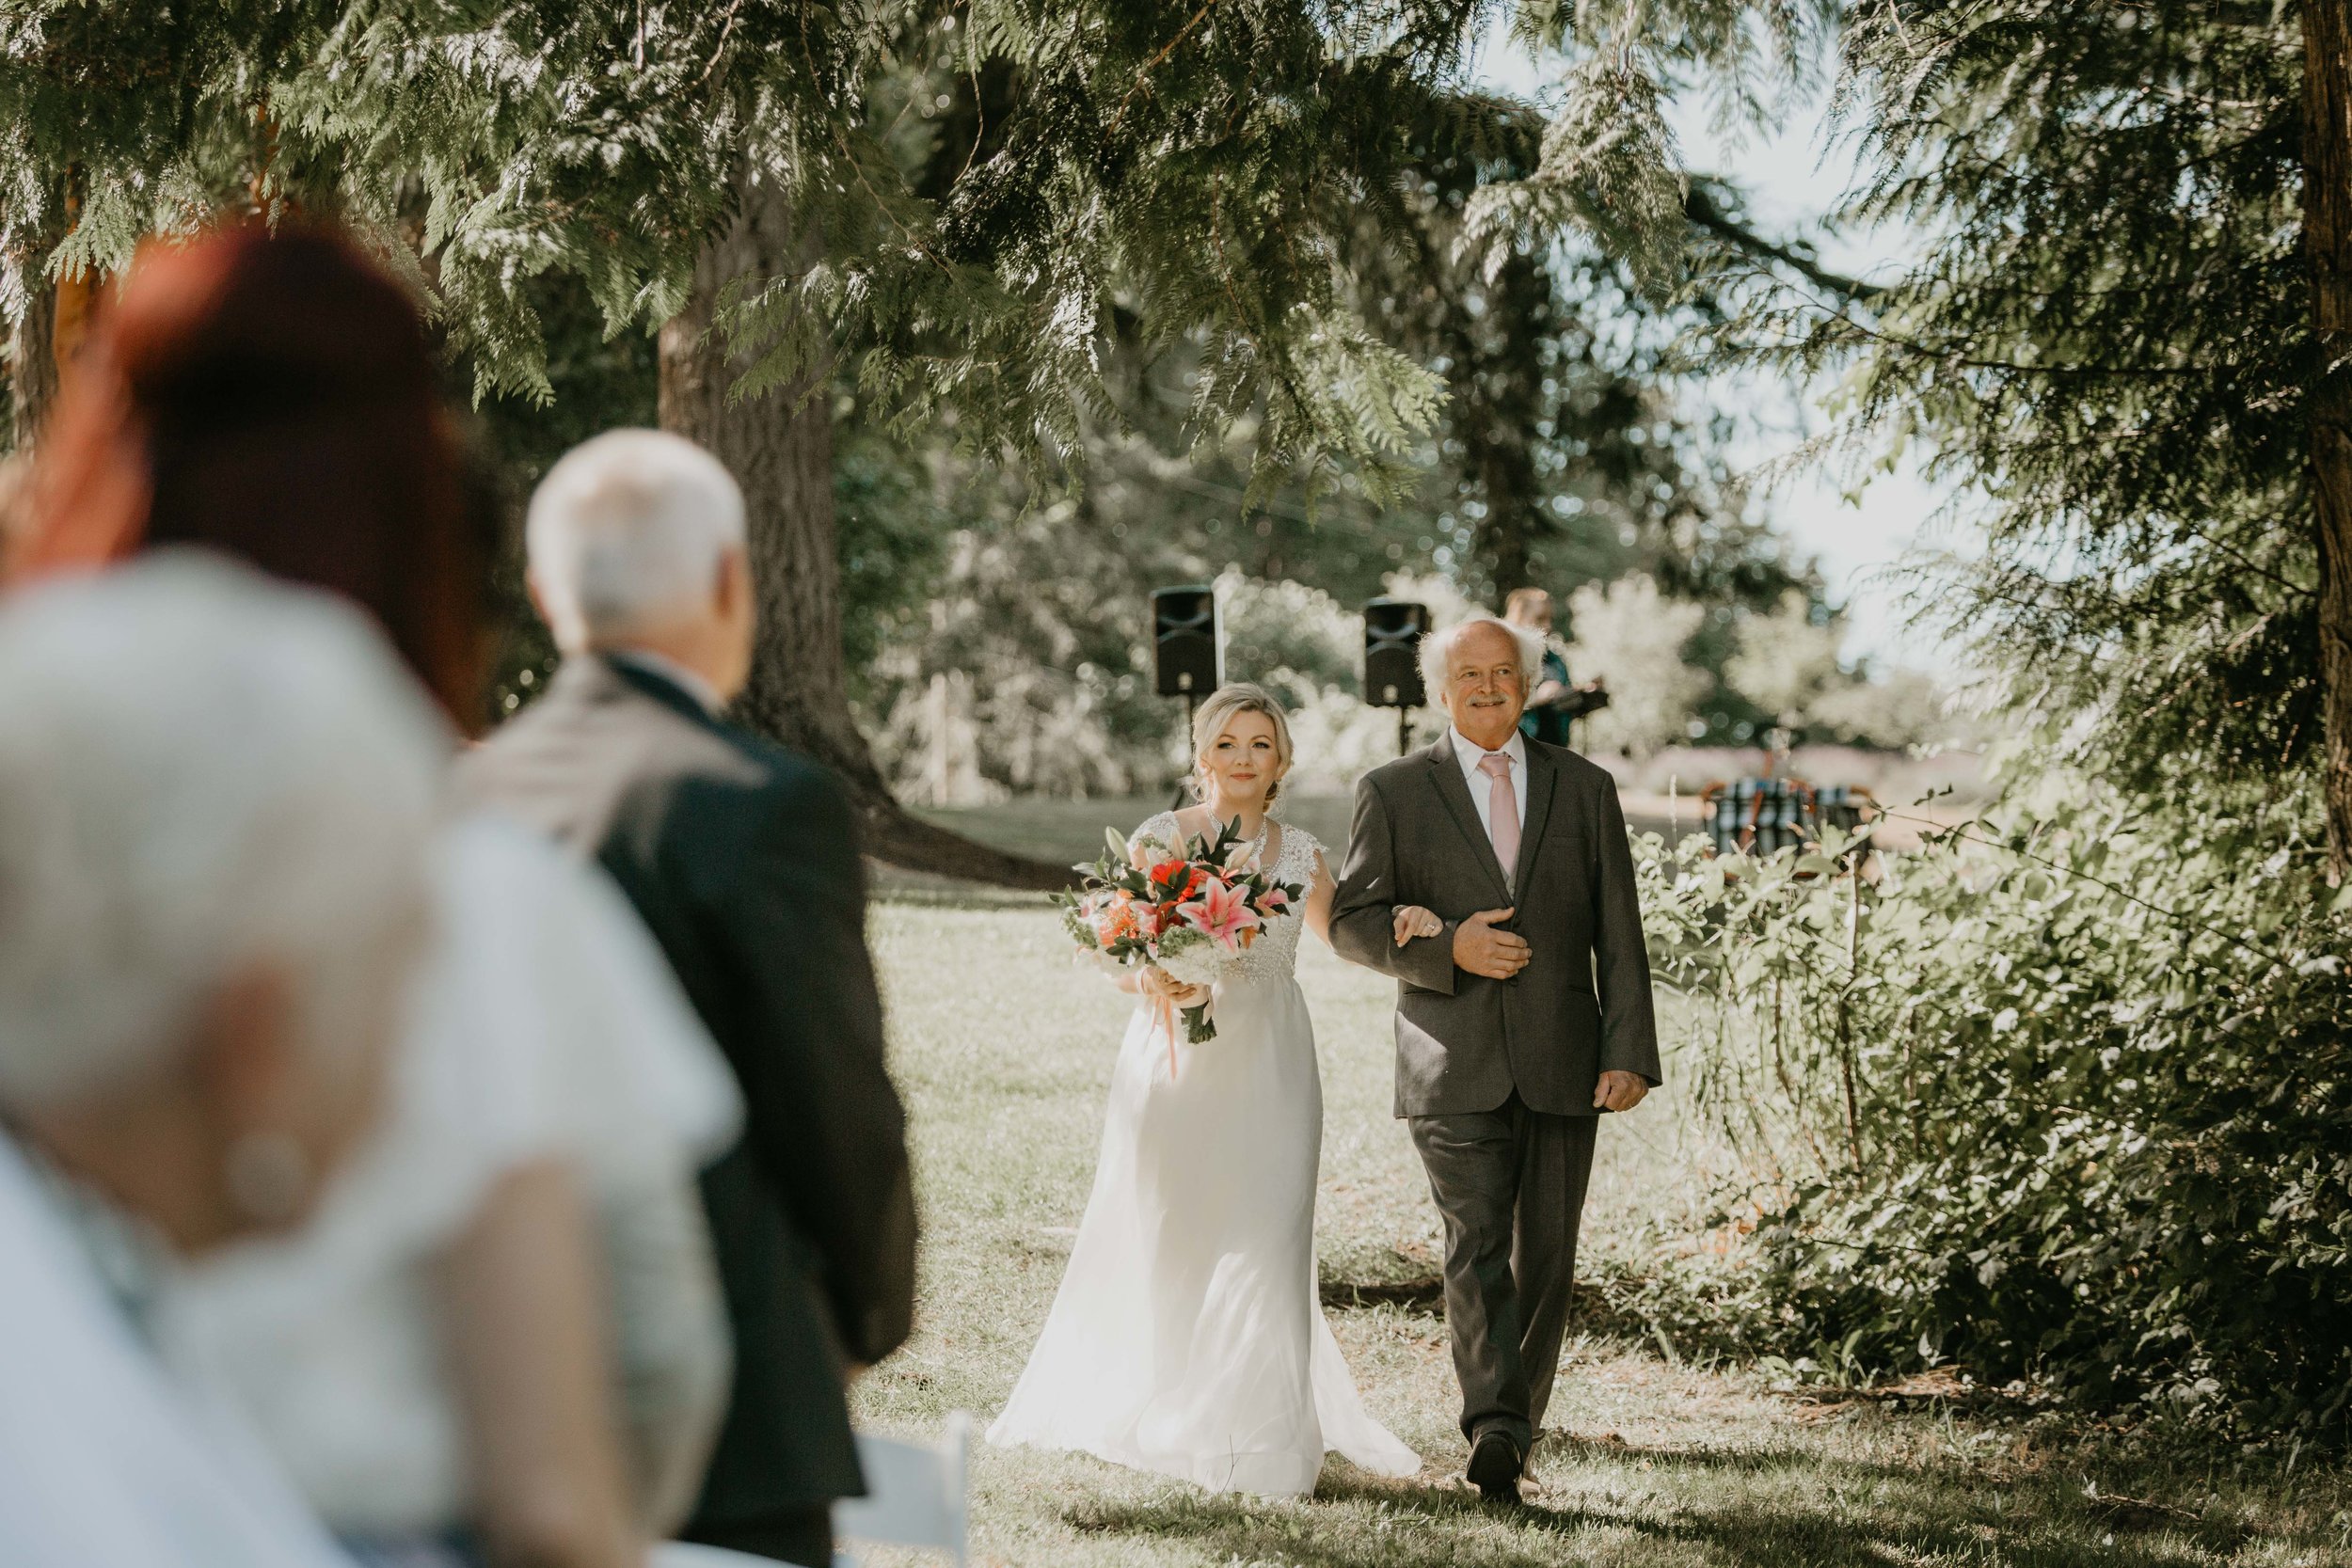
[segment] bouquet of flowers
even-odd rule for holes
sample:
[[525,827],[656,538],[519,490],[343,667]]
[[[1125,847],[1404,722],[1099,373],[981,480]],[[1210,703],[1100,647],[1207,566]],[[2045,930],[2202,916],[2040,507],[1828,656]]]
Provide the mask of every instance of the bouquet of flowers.
[[[1170,844],[1154,837],[1139,838],[1132,849],[1114,830],[1107,832],[1108,852],[1090,864],[1075,866],[1087,879],[1079,892],[1057,895],[1068,930],[1083,955],[1118,969],[1151,967],[1183,985],[1211,986],[1224,978],[1268,921],[1295,907],[1305,890],[1275,880],[1255,863],[1256,845],[1240,837],[1237,819],[1221,824],[1214,844],[1198,835]],[[1189,1044],[1213,1038],[1216,1031],[1205,1003],[1183,1010]],[[1171,1077],[1175,1069],[1172,1008],[1163,1001],[1163,1025],[1169,1030]]]

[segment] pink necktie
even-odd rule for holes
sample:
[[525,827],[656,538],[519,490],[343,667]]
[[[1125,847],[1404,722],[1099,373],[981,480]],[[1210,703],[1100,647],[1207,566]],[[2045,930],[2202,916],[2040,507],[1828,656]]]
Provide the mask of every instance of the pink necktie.
[[1514,881],[1521,832],[1511,771],[1511,759],[1505,752],[1488,752],[1482,757],[1478,767],[1490,777],[1487,819],[1494,849],[1507,885]]

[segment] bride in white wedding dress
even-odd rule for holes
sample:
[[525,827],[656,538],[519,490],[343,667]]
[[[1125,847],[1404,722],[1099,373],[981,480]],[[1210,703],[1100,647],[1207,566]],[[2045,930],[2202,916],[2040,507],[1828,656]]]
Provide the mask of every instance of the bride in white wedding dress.
[[1334,882],[1317,840],[1265,815],[1292,752],[1281,707],[1256,686],[1226,686],[1204,702],[1195,721],[1196,779],[1206,804],[1149,818],[1136,837],[1216,836],[1216,822],[1236,819],[1278,880],[1309,888],[1301,911],[1272,920],[1241,959],[1241,976],[1215,989],[1215,1037],[1199,1045],[1176,1043],[1174,1076],[1158,998],[1189,1006],[1201,998],[1152,972],[1120,982],[1140,993],[1115,1066],[1096,1179],[1060,1289],[1025,1371],[988,1441],[1081,1451],[1216,1490],[1292,1497],[1312,1493],[1327,1450],[1383,1475],[1415,1474],[1420,1458],[1367,1414],[1318,1302],[1312,1233],[1323,1106],[1311,1022],[1293,971],[1302,928],[1325,939]]

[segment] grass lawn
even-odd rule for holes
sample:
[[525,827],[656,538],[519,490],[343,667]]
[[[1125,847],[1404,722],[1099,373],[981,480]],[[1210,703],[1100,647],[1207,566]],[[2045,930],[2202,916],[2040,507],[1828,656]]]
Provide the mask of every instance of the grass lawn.
[[[973,1535],[977,1560],[1009,1564],[1177,1564],[1214,1568],[1580,1564],[1672,1565],[2136,1564],[2352,1568],[2352,1480],[2306,1454],[2121,1437],[2081,1425],[1922,1401],[1805,1402],[1775,1393],[1753,1371],[1681,1365],[1653,1342],[1572,1336],[1540,1458],[1538,1506],[1511,1514],[1488,1511],[1453,1482],[1465,1458],[1441,1319],[1424,1305],[1335,1309],[1332,1322],[1373,1412],[1429,1461],[1419,1481],[1386,1481],[1332,1461],[1315,1498],[1289,1503],[1211,1496],[1089,1459],[975,1447]],[[1091,1177],[1101,1111],[1126,999],[1072,963],[1056,921],[1043,908],[880,902],[871,927],[890,1010],[894,1069],[910,1102],[926,1231],[917,1336],[857,1388],[858,1419],[874,1431],[928,1439],[953,1409],[988,1420],[1009,1394],[1054,1292]],[[1318,1247],[1326,1286],[1410,1280],[1435,1266],[1436,1220],[1403,1127],[1390,1118],[1389,987],[1309,942],[1301,975],[1318,1026],[1327,1101]],[[1623,1255],[1689,1213],[1701,1150],[1672,1085],[1604,1130],[1585,1228],[1587,1256]]]

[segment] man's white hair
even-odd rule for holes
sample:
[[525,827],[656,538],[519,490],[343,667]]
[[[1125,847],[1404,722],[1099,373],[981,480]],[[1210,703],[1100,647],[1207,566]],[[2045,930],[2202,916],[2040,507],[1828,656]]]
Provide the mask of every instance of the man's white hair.
[[745,509],[736,480],[712,454],[685,438],[654,430],[628,429],[602,434],[574,449],[554,465],[533,494],[527,516],[526,544],[532,576],[558,645],[570,652],[690,619],[708,606],[723,557],[745,543]]
[[1540,677],[1544,642],[1541,633],[1489,614],[1477,614],[1422,638],[1419,652],[1425,692],[1433,703],[1450,712],[1447,697],[1450,690],[1450,662],[1454,649],[1470,628],[1490,626],[1507,634],[1518,646],[1522,695],[1532,692]]
[[196,552],[167,552],[101,575],[23,591],[0,607],[0,1109],[65,1105],[171,1068],[206,1000],[244,963],[280,962],[293,981],[305,1045],[326,1051],[354,1043],[346,998],[387,953],[410,953],[449,740],[413,683],[360,615],[322,594],[284,587]]

